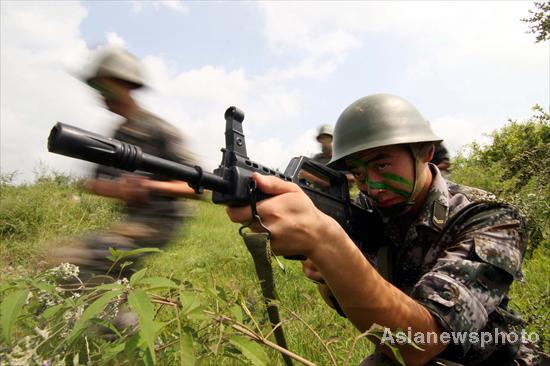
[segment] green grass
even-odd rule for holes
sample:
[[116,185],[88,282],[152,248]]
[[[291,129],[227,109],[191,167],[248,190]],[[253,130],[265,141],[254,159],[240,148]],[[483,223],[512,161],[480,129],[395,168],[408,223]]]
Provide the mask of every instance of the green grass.
[[546,352],[550,352],[550,283],[548,280],[550,277],[550,243],[546,241],[536,249],[530,257],[524,261],[523,271],[525,278],[523,282],[514,282],[510,294],[512,301],[512,308],[519,311],[526,323],[526,330],[529,332],[536,332],[543,340],[543,346]]
[[44,253],[48,247],[57,245],[66,237],[87,231],[103,228],[120,217],[119,209],[115,201],[88,194],[79,189],[76,180],[57,175],[52,177],[40,177],[34,185],[13,186],[8,184],[2,184],[0,191],[0,254],[3,270],[0,274],[0,282],[15,272],[21,275],[30,274],[44,267]]
[[[145,261],[151,272],[168,277],[172,276],[189,281],[196,287],[213,287],[218,286],[229,292],[237,291],[243,294],[253,313],[265,322],[264,309],[258,282],[251,257],[238,233],[239,225],[230,222],[225,213],[225,208],[205,202],[197,202],[197,215],[183,231],[181,236],[162,254],[152,256]],[[300,262],[283,260],[285,273],[274,263],[276,287],[283,307],[281,314],[283,319],[293,319],[288,309],[297,314],[303,321],[293,320],[285,324],[285,332],[290,350],[320,365],[330,364],[330,360],[321,343],[315,339],[315,335],[309,330],[308,326],[314,329],[321,339],[332,342],[330,346],[339,364],[343,364],[354,337],[359,334],[348,321],[326,306],[317,293],[316,286],[302,274]],[[372,350],[367,342],[362,342],[355,353],[350,364],[357,364]],[[279,363],[279,356],[271,351],[271,357]],[[212,365],[222,364],[224,360],[214,359]]]
[[[106,228],[120,217],[119,208],[114,201],[93,196],[82,191],[69,179],[55,177],[40,179],[36,184],[14,187],[3,183],[1,191],[0,228],[0,266],[4,269],[0,274],[0,286],[10,279],[31,276],[44,268],[44,256],[51,247],[64,244],[61,239]],[[189,283],[200,292],[201,301],[214,309],[220,305],[218,294],[207,289],[217,289],[226,293],[228,297],[241,297],[263,328],[264,332],[268,331],[263,302],[251,258],[238,232],[239,226],[230,222],[225,213],[225,208],[208,202],[195,202],[196,215],[188,220],[177,239],[160,254],[154,254],[143,260],[148,276],[160,276],[178,279]],[[282,306],[282,316],[289,350],[319,365],[329,365],[332,361],[319,338],[329,345],[338,365],[344,364],[353,341],[359,333],[350,323],[324,304],[318,295],[315,285],[303,276],[299,262],[283,260],[286,269],[285,273],[275,264],[276,285]],[[538,332],[545,340],[545,347],[548,351],[548,314],[550,306],[550,293],[548,281],[550,277],[550,248],[547,241],[524,262],[525,284],[514,284],[512,291],[513,307],[520,310],[529,322],[528,330]],[[239,365],[243,362],[229,357],[211,355],[201,361],[200,365]],[[350,364],[357,364],[373,349],[367,341],[361,340],[353,353]],[[177,364],[177,344],[159,355],[161,364]],[[283,364],[279,355],[270,349],[269,355],[273,365]]]
[[[73,182],[50,178],[41,180],[37,184],[15,187],[7,185],[2,186],[0,218],[1,249],[0,264],[5,270],[0,274],[0,285],[10,279],[30,276],[45,268],[44,258],[50,248],[66,244],[65,239],[91,231],[105,229],[120,216],[118,208],[114,201],[93,196],[76,188]],[[269,331],[260,289],[251,257],[238,233],[239,226],[230,222],[225,213],[225,207],[202,201],[194,203],[197,215],[187,221],[179,236],[160,254],[151,255],[142,261],[142,265],[147,268],[147,275],[173,278],[188,282],[197,290],[217,288],[232,296],[241,296],[255,318],[262,326],[265,333]],[[331,365],[331,359],[318,337],[329,344],[330,349],[339,365],[344,364],[354,339],[359,333],[348,321],[326,306],[317,293],[316,286],[302,274],[300,262],[283,260],[285,268],[284,272],[274,263],[276,286],[282,306],[281,313],[289,350],[319,365]],[[349,364],[357,364],[373,349],[366,340],[361,340],[355,348]],[[206,365],[240,365],[243,361],[221,356],[211,356],[200,362]],[[218,300],[215,294],[205,291],[201,293],[201,302],[216,308]],[[177,357],[173,349],[160,356],[163,364],[177,364]],[[268,350],[272,365],[283,365],[282,361],[277,352]]]

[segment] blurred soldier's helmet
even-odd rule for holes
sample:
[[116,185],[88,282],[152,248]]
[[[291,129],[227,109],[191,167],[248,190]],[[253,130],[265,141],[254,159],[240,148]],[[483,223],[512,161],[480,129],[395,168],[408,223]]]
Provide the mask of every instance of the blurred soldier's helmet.
[[116,47],[105,50],[98,58],[95,71],[91,76],[86,78],[86,82],[91,86],[95,88],[97,79],[102,78],[112,78],[125,81],[134,89],[142,87],[145,85],[140,62],[136,57],[124,49]]
[[321,136],[326,135],[331,137],[332,139],[333,135],[333,128],[331,125],[327,124],[325,124],[320,127],[318,131],[317,137],[316,137],[318,141],[320,140]]
[[333,153],[329,166],[335,169],[346,169],[344,158],[363,150],[398,144],[410,144],[422,142],[440,142],[440,138],[434,134],[429,124],[413,105],[400,97],[388,94],[374,94],[359,99],[346,108],[339,117],[334,130]]

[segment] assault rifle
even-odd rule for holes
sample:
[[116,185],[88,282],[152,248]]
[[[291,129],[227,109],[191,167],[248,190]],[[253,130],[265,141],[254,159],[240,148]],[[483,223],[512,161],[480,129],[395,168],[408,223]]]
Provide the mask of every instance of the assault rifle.
[[[314,203],[317,208],[335,219],[361,249],[362,244],[366,243],[366,232],[374,232],[368,228],[379,224],[371,212],[351,202],[347,177],[343,173],[329,168],[306,157],[296,157],[291,160],[283,174],[253,161],[248,157],[242,126],[245,114],[236,107],[229,107],[225,113],[226,126],[225,133],[226,146],[222,150],[222,160],[218,168],[211,173],[205,171],[199,166],[190,166],[163,159],[143,152],[140,147],[124,142],[109,138],[62,123],[58,123],[52,128],[48,140],[48,151],[127,171],[139,171],[161,175],[169,179],[186,181],[198,192],[208,189],[213,191],[212,197],[213,203],[234,206],[250,205],[254,211],[257,201],[269,198],[256,188],[255,181],[249,178],[255,172],[266,175],[272,175],[284,180],[298,184]],[[267,307],[267,311],[277,343],[286,350],[286,342],[281,325],[278,308],[269,301],[276,299],[273,276],[265,245],[262,250],[252,249],[244,235],[242,235],[252,255]],[[293,365],[290,355],[281,351],[286,366]],[[286,258],[304,260],[304,256],[298,255]]]
[[[329,168],[306,157],[296,157],[292,159],[283,174],[251,160],[247,155],[245,139],[242,127],[244,113],[236,107],[229,107],[225,113],[225,136],[226,146],[222,150],[222,160],[218,168],[211,173],[205,171],[199,166],[191,166],[167,160],[142,152],[140,147],[111,138],[106,137],[59,122],[52,128],[48,140],[48,151],[55,153],[127,171],[140,171],[162,175],[170,179],[187,181],[198,193],[205,189],[212,190],[212,201],[217,204],[236,206],[250,205],[254,199],[258,201],[269,197],[256,189],[250,177],[255,172],[266,175],[272,175],[284,180],[298,184],[318,209],[335,219],[345,230],[355,243],[361,246],[365,243],[368,226],[377,225],[371,211],[362,208],[351,201],[347,179],[344,173]],[[306,259],[302,256],[294,256],[289,259]],[[314,176],[316,179],[306,180],[306,176]]]

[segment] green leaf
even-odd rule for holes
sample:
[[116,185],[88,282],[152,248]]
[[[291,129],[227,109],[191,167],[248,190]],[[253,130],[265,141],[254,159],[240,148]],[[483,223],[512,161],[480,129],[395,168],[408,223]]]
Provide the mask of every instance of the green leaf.
[[47,308],[42,314],[42,316],[46,319],[48,319],[52,317],[58,313],[65,305],[66,304],[58,304]]
[[236,322],[243,324],[243,319],[244,319],[242,310],[240,306],[239,305],[235,305],[230,308],[230,311],[234,318]]
[[201,305],[196,295],[188,292],[181,292],[180,295],[180,300],[182,304],[182,313],[183,315],[187,315],[197,309],[200,308]]
[[11,293],[5,297],[0,306],[0,310],[1,314],[0,319],[0,323],[2,326],[2,335],[4,339],[7,343],[11,345],[11,335],[12,329],[26,301],[29,292],[30,291],[26,289],[22,289]]
[[124,290],[126,287],[124,285],[116,283],[109,283],[107,284],[103,284],[93,288],[95,289],[93,290]]
[[218,297],[219,291],[216,289],[211,287],[207,287],[206,289],[205,287],[205,292],[210,294],[214,297]]
[[42,290],[50,294],[52,294],[57,295],[56,286],[46,282],[40,281],[34,281],[33,280],[32,285],[38,289]]
[[200,309],[202,308],[197,308],[192,312],[187,315],[188,319],[194,321],[204,321],[210,318]]
[[112,346],[111,345],[110,343],[107,343],[105,347],[102,348],[101,352],[102,356],[101,360],[103,364],[112,364],[108,362],[111,361],[119,354],[125,350],[125,343],[116,344]]
[[146,277],[135,281],[134,285],[151,285],[147,287],[148,289],[159,288],[179,288],[179,287],[176,283],[169,279],[164,277]]
[[13,288],[17,286],[17,284],[15,283],[6,283],[0,286],[0,293],[2,293]]
[[124,351],[127,358],[130,358],[135,351],[139,346],[141,342],[141,336],[139,332],[130,337],[130,338],[125,344],[125,349]]
[[127,251],[118,251],[117,255],[121,256],[117,259],[121,259],[130,256],[132,256],[144,253],[160,253],[164,252],[161,249],[157,248],[147,247],[149,248],[141,248],[133,250]]
[[100,297],[88,306],[84,311],[81,317],[77,320],[73,329],[67,338],[67,341],[70,343],[74,342],[81,332],[83,331],[87,321],[101,313],[105,308],[108,303],[115,297],[116,297],[124,291],[118,290],[113,290],[105,293]]
[[154,364],[156,362],[154,344],[156,326],[153,320],[155,313],[153,304],[151,303],[147,293],[142,290],[135,290],[129,293],[128,300],[129,304],[133,311],[135,311],[138,315],[140,327],[139,333],[146,343],[153,362]]
[[181,365],[193,365],[196,363],[196,359],[193,346],[193,339],[192,335],[188,332],[183,332],[181,342],[181,346],[180,350],[181,356]]
[[112,262],[116,262],[118,259],[118,251],[115,249],[111,247],[109,247],[108,250],[111,255],[106,257],[108,259],[112,261]]
[[145,276],[145,272],[147,271],[147,268],[144,268],[140,270],[132,275],[129,282],[131,286],[134,286],[139,280]]
[[134,263],[131,261],[126,261],[120,265],[121,270]]
[[[375,323],[370,327],[368,331],[364,333],[365,336],[369,336],[374,337],[382,341],[386,331],[386,329],[379,325]],[[405,362],[401,354],[399,349],[395,346],[386,341],[380,343],[383,344],[391,350],[395,358],[401,366],[406,366]],[[397,337],[399,333],[406,336],[405,332],[398,328],[395,332],[391,332],[392,338]],[[407,344],[411,345],[420,350],[424,350],[419,347],[411,340],[407,336]]]
[[401,354],[399,349],[397,347],[388,345],[386,343],[386,345],[392,352],[395,358],[399,363],[400,365],[405,366],[406,366],[406,364]]
[[144,356],[142,359],[143,363],[144,361],[145,366],[154,366],[156,362],[156,361],[154,358],[154,353],[150,353],[152,352],[148,349],[144,351]]
[[117,262],[126,257],[133,256],[144,253],[158,253],[162,252],[162,250],[158,248],[150,248],[152,247],[145,248],[141,248],[133,250],[128,251],[122,250],[117,250],[110,247],[108,251],[112,254],[111,255],[106,257],[108,259],[112,261],[113,262]]
[[239,336],[234,336],[229,338],[229,342],[239,349],[243,355],[255,365],[257,366],[264,365],[268,365],[269,359],[263,348],[255,342],[245,337]]

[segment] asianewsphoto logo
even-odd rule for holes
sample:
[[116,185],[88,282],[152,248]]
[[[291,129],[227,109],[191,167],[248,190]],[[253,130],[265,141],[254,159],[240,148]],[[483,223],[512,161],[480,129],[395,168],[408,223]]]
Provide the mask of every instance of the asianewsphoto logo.
[[380,339],[380,344],[403,345],[413,343],[417,345],[441,343],[446,344],[452,343],[458,345],[466,343],[475,344],[479,344],[483,348],[485,345],[494,344],[498,345],[520,343],[537,343],[540,338],[538,334],[533,332],[529,333],[524,329],[519,332],[513,332],[507,333],[495,328],[493,332],[486,331],[478,332],[443,332],[439,333],[433,332],[413,332],[410,326],[406,332],[400,330],[395,332],[386,327]]

